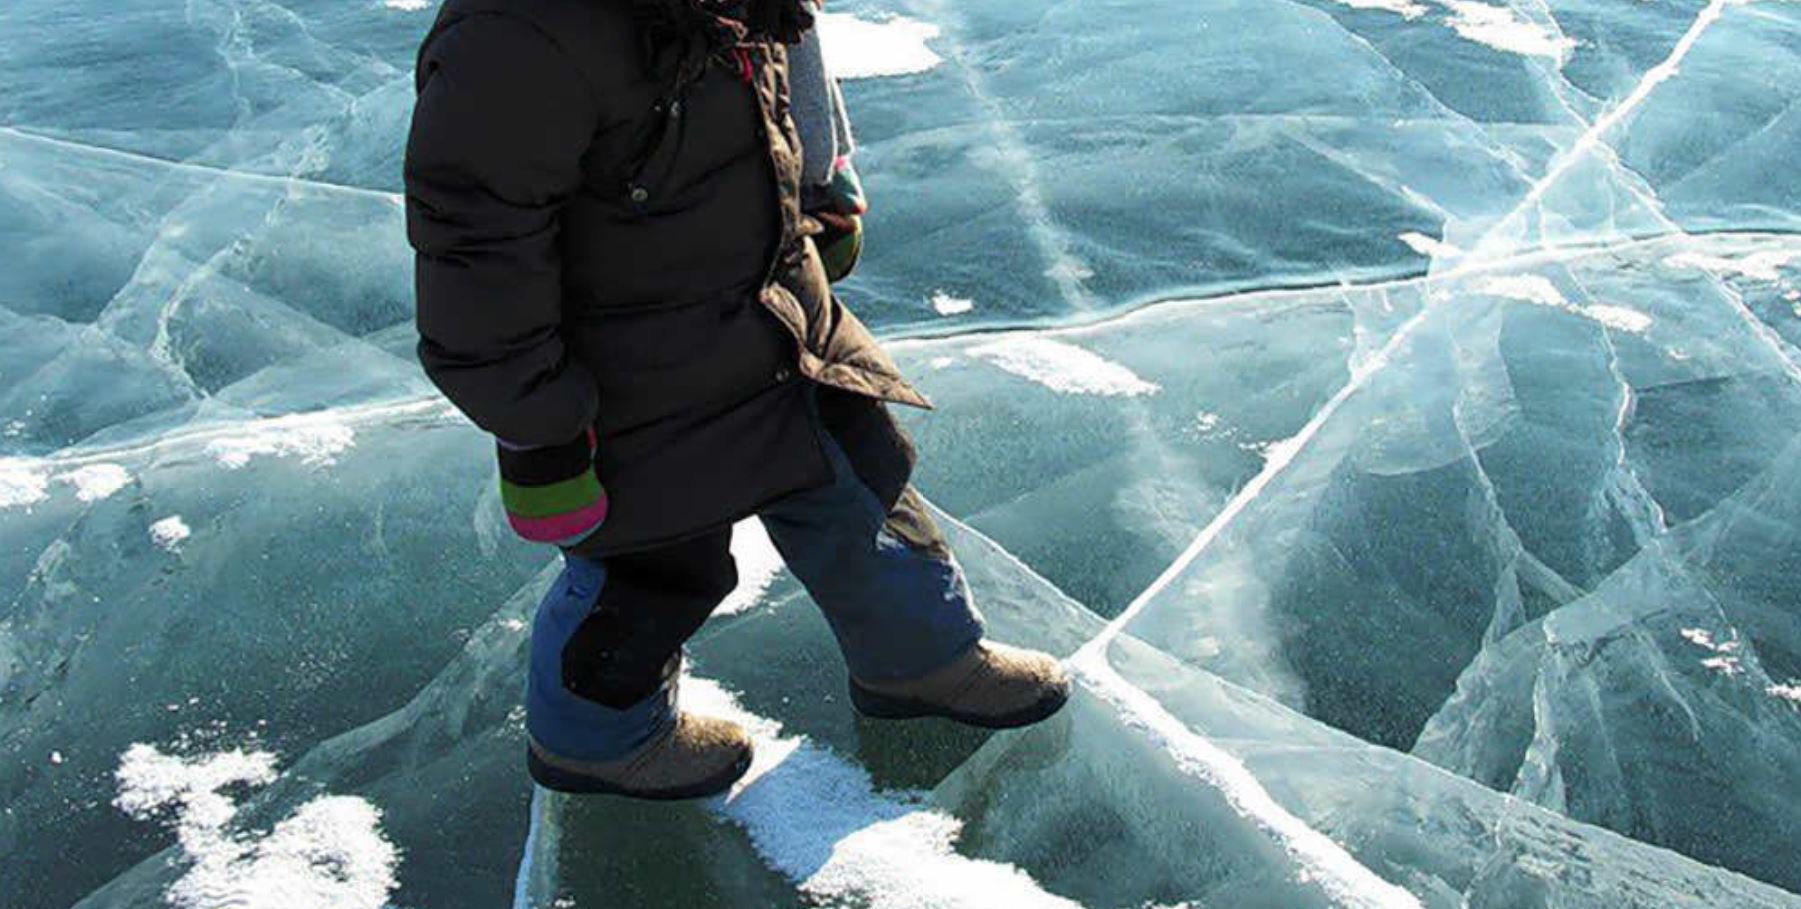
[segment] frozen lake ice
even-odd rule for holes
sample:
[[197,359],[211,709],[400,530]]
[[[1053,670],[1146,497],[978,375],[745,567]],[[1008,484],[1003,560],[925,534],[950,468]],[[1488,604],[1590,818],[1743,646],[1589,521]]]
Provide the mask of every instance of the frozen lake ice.
[[1801,907],[1801,4],[1788,0],[1080,0],[850,0],[832,5],[827,46],[845,75],[874,209],[865,264],[842,291],[940,408],[908,419],[924,457],[919,484],[940,509],[996,637],[1065,654],[1082,682],[1072,708],[1044,727],[1008,734],[854,721],[828,630],[753,526],[737,535],[746,585],[695,640],[689,702],[740,718],[759,738],[759,764],[730,797],[673,808],[535,794],[522,770],[519,703],[528,617],[555,566],[504,527],[486,441],[430,389],[412,360],[411,267],[397,194],[413,52],[436,7],[430,0],[8,0],[0,14],[0,696],[0,904],[12,909],[609,907],[1595,907]]

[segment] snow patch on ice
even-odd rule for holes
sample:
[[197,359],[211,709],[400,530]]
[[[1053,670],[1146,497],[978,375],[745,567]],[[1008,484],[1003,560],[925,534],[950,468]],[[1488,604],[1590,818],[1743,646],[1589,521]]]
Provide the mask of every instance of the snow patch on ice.
[[[1801,250],[1786,250],[1778,249],[1761,251],[1738,257],[1714,255],[1697,251],[1682,252],[1665,258],[1664,264],[1671,267],[1700,270],[1720,275],[1735,275],[1769,283],[1781,282],[1783,268],[1801,259]],[[1801,298],[1799,294],[1790,300]]]
[[1544,306],[1567,309],[1572,308],[1564,296],[1550,280],[1541,275],[1530,274],[1526,275],[1509,275],[1487,278],[1475,286],[1477,292]]
[[[1444,24],[1464,39],[1499,51],[1531,57],[1548,57],[1562,63],[1578,43],[1552,28],[1522,17],[1519,12],[1505,5],[1495,5],[1477,0],[1432,0],[1449,12]],[[1352,8],[1390,12],[1411,20],[1426,15],[1427,7],[1412,0],[1335,0],[1341,4]]]
[[77,500],[89,503],[106,499],[130,483],[132,477],[129,471],[121,465],[110,463],[99,463],[80,467],[58,475],[55,480],[74,486]]
[[1653,323],[1653,319],[1648,315],[1639,311],[1619,306],[1596,304],[1582,307],[1580,312],[1607,327],[1631,333],[1640,334],[1648,330]]
[[1744,672],[1742,664],[1738,658],[1729,656],[1704,658],[1699,664],[1704,668],[1729,677],[1734,677]]
[[1343,5],[1358,9],[1384,11],[1394,13],[1409,19],[1417,18],[1425,14],[1427,10],[1422,5],[1405,0],[1335,0]]
[[824,904],[848,903],[875,909],[949,909],[987,907],[1078,909],[1078,903],[1044,892],[1025,872],[1013,866],[965,857],[954,850],[961,823],[953,816],[919,807],[922,797],[876,792],[865,769],[802,737],[785,736],[778,722],[746,712],[727,691],[708,679],[684,678],[682,692],[690,708],[742,724],[756,739],[756,760],[748,774],[717,806],[722,815],[744,827],[756,849],[772,867],[797,883],[802,892]]
[[1576,46],[1575,41],[1549,27],[1526,19],[1510,7],[1493,5],[1477,0],[1436,0],[1452,14],[1445,23],[1463,38],[1501,51],[1520,55],[1551,58],[1561,63]]
[[1685,628],[1680,630],[1681,636],[1690,643],[1712,650],[1714,645],[1712,634],[1705,629],[1695,628]]
[[135,743],[126,750],[114,775],[120,789],[113,805],[136,819],[147,820],[164,807],[176,810],[177,832],[185,838],[191,831],[217,828],[229,821],[236,811],[236,803],[219,791],[234,784],[261,786],[273,782],[277,776],[275,755],[265,752],[228,751],[190,759],[167,755],[149,744]]
[[228,829],[238,810],[237,802],[220,790],[233,786],[264,786],[277,778],[275,757],[271,753],[234,750],[189,759],[169,755],[141,742],[125,751],[115,775],[120,790],[113,804],[133,818],[147,820],[171,810],[179,844],[191,867],[167,890],[166,901],[179,909],[241,909],[245,907],[280,907],[284,909],[381,909],[397,885],[395,870],[400,854],[379,830],[380,812],[363,798],[327,795],[311,800],[262,836]]
[[740,579],[737,588],[713,611],[716,616],[732,615],[746,611],[758,603],[784,567],[784,563],[761,521],[753,518],[735,525],[731,547],[731,552],[736,562]]
[[21,459],[0,459],[0,509],[24,507],[34,505],[43,501],[48,497],[48,478],[41,469]]
[[1742,641],[1738,639],[1736,630],[1729,632],[1732,636],[1725,640],[1719,640],[1709,631],[1699,628],[1686,628],[1681,630],[1681,635],[1692,644],[1717,653],[1734,653],[1741,649]]
[[1435,258],[1454,258],[1462,255],[1463,250],[1455,245],[1419,232],[1403,232],[1396,238],[1419,254]]
[[1130,397],[1156,394],[1161,386],[1144,380],[1125,367],[1075,345],[1046,338],[1021,335],[973,347],[968,350],[969,354],[986,360],[1003,370],[1064,394]]
[[1542,275],[1509,275],[1488,278],[1474,286],[1477,292],[1565,311],[1596,322],[1607,328],[1634,333],[1642,333],[1648,330],[1654,322],[1651,316],[1639,311],[1617,305],[1597,304],[1579,306],[1569,302],[1553,283]]
[[1301,443],[1295,438],[1238,442],[1238,449],[1254,454],[1268,462],[1285,462],[1297,452]]
[[1709,670],[1732,678],[1745,672],[1739,654],[1743,642],[1737,636],[1736,630],[1730,631],[1731,639],[1721,640],[1708,630],[1700,628],[1686,628],[1679,630],[1682,637],[1692,644],[1714,654],[1701,660],[1700,665]]
[[207,453],[228,469],[241,469],[257,456],[298,457],[308,466],[329,466],[336,463],[336,457],[354,445],[354,429],[334,418],[312,415],[293,415],[258,421],[236,435],[213,439],[207,446]]
[[380,832],[380,811],[364,799],[347,796],[324,796],[302,805],[294,814],[276,824],[267,836],[252,842],[225,841],[219,850],[198,857],[194,868],[171,888],[169,898],[174,905],[196,909],[225,909],[229,907],[266,906],[287,909],[381,909],[397,885],[395,874],[399,851]]
[[425,10],[433,6],[433,0],[383,0],[383,5],[389,9],[405,12],[416,12]]
[[943,59],[928,46],[928,42],[940,36],[939,26],[903,17],[868,19],[841,13],[822,13],[818,18],[822,49],[830,72],[841,80],[909,75],[930,71],[941,63]]
[[1773,697],[1801,706],[1801,682],[1792,681],[1786,684],[1772,684],[1766,688],[1766,693]]
[[972,312],[974,308],[974,301],[971,299],[953,296],[943,291],[935,291],[930,301],[933,308],[939,315],[948,317],[966,314]]
[[170,552],[178,552],[181,546],[191,535],[191,530],[180,515],[171,515],[152,524],[149,529],[152,541],[160,547]]

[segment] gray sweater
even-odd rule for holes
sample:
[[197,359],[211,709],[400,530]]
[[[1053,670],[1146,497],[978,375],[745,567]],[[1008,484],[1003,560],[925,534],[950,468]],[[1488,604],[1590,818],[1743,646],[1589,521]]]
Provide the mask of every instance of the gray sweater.
[[814,207],[822,203],[824,189],[830,184],[836,162],[853,154],[855,146],[839,85],[826,68],[818,27],[804,33],[802,42],[790,49],[791,113],[802,143],[803,157],[802,186],[804,204]]

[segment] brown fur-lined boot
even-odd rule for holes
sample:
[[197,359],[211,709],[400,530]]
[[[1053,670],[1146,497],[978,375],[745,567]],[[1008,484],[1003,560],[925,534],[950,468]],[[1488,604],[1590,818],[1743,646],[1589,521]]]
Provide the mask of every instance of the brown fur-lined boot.
[[915,681],[868,683],[851,679],[851,699],[856,709],[867,717],[886,719],[941,717],[983,728],[1011,728],[1031,725],[1052,716],[1068,701],[1071,681],[1057,659],[1050,655],[985,641],[948,666]]
[[602,763],[568,760],[548,753],[534,743],[527,756],[530,773],[539,784],[552,790],[582,794],[609,794],[648,800],[673,800],[701,798],[725,792],[749,770],[753,755],[753,741],[741,727],[728,721],[681,713],[667,731],[625,758]]

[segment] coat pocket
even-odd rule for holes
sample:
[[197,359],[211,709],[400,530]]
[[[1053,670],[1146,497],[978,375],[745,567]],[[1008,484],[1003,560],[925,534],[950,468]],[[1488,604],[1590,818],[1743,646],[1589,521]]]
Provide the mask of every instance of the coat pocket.
[[612,510],[604,527],[575,548],[582,556],[601,558],[654,548],[730,525],[789,495],[829,484],[833,478],[805,399],[808,383],[793,381],[775,385],[715,413],[690,413],[613,436],[601,435],[597,467],[612,497]]

